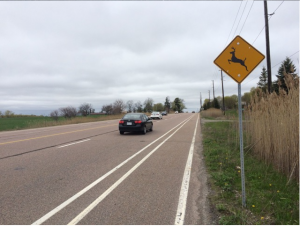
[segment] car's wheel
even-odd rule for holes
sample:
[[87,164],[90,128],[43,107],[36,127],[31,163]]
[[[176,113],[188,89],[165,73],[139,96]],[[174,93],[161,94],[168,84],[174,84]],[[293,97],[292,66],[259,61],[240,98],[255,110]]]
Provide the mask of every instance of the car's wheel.
[[124,131],[120,131],[120,134],[124,134]]
[[147,129],[145,125],[143,129],[143,134],[146,134],[147,133]]

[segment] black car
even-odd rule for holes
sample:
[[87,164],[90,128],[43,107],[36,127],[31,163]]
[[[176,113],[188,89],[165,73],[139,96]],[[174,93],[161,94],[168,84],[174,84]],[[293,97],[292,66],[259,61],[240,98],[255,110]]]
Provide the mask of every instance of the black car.
[[161,113],[161,114],[166,116],[167,114],[167,112],[165,111]]
[[124,134],[124,132],[141,132],[145,135],[148,130],[151,131],[153,130],[153,123],[151,119],[146,115],[142,113],[127,113],[119,122],[119,130],[120,134]]

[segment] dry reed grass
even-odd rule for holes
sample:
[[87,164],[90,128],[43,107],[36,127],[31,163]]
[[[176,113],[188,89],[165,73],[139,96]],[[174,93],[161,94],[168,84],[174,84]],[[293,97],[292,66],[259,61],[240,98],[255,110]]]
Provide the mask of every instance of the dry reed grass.
[[222,111],[219,109],[213,108],[209,108],[209,109],[202,111],[201,114],[202,117],[206,117],[215,118],[222,117],[223,115]]
[[285,75],[285,80],[289,90],[288,93],[281,89],[278,96],[275,92],[270,94],[266,94],[259,90],[252,100],[250,105],[246,111],[245,109],[245,118],[250,121],[245,124],[246,140],[248,140],[252,147],[251,151],[256,156],[268,164],[272,164],[278,171],[284,173],[289,179],[293,178],[299,182],[299,78],[294,79],[289,75]]

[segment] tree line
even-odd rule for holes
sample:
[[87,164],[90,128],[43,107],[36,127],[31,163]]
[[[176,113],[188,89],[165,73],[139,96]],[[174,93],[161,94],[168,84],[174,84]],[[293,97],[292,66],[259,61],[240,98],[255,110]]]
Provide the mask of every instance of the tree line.
[[[121,114],[123,112],[139,112],[150,113],[154,111],[158,111],[160,112],[165,111],[169,113],[171,110],[181,112],[186,108],[185,104],[183,99],[176,97],[172,103],[167,95],[164,103],[154,103],[154,100],[151,98],[147,98],[144,102],[138,101],[134,102],[133,100],[129,100],[125,102],[121,99],[117,99],[112,103],[103,105],[99,113],[109,115]],[[87,116],[91,114],[95,113],[95,109],[93,108],[92,104],[88,103],[83,103],[77,108],[73,106],[62,107],[51,112],[49,116],[58,121],[59,117],[63,117],[67,119],[70,119],[79,115],[82,116]],[[4,118],[4,117],[8,118],[13,117],[21,117],[36,116],[34,115],[17,115],[13,112],[7,109],[3,114],[0,110],[0,117]]]
[[[288,88],[286,84],[286,74],[290,74],[295,80],[298,76],[296,72],[296,68],[292,61],[288,56],[281,64],[277,72],[276,79],[275,81],[272,81],[271,92],[276,92],[274,93],[279,94],[279,90],[282,89],[287,93],[289,92]],[[244,104],[247,105],[250,103],[252,97],[256,94],[258,89],[261,89],[263,93],[268,93],[268,72],[264,65],[262,71],[260,75],[259,80],[256,87],[251,88],[250,92],[246,92],[242,95],[241,99]],[[219,96],[210,101],[206,98],[202,106],[205,111],[210,108],[214,108],[223,109],[223,100],[221,96]],[[225,109],[238,109],[238,95],[233,95],[231,96],[225,96],[224,101]]]
[[154,103],[154,100],[151,98],[147,98],[144,102],[138,101],[134,102],[133,100],[129,100],[126,102],[120,99],[118,99],[114,102],[110,104],[104,105],[102,106],[101,113],[110,114],[119,114],[125,111],[130,113],[131,112],[139,112],[150,113],[154,111],[165,111],[169,113],[170,110],[181,112],[186,108],[183,99],[176,97],[173,102],[171,102],[169,97],[167,96],[164,103]]
[[[138,101],[134,102],[133,100],[129,100],[126,102],[121,99],[117,99],[112,103],[103,105],[101,109],[100,114],[111,115],[120,114],[126,111],[127,113],[134,112],[140,112],[149,113],[155,111],[165,111],[169,113],[171,110],[181,112],[186,108],[183,99],[176,97],[172,103],[167,95],[164,103],[155,103],[154,105],[154,100],[151,98],[147,98],[144,102]],[[59,117],[70,118],[78,116],[78,115],[87,116],[93,113],[95,113],[95,109],[93,108],[92,104],[88,103],[82,103],[77,110],[74,106],[63,107],[58,109],[51,112],[50,115],[54,120],[58,120]]]

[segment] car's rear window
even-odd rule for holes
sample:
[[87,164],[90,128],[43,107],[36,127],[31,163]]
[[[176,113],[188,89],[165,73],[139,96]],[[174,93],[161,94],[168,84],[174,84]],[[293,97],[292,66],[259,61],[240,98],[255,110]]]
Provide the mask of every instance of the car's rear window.
[[140,120],[140,116],[142,115],[139,114],[130,114],[126,115],[122,118],[125,119]]

